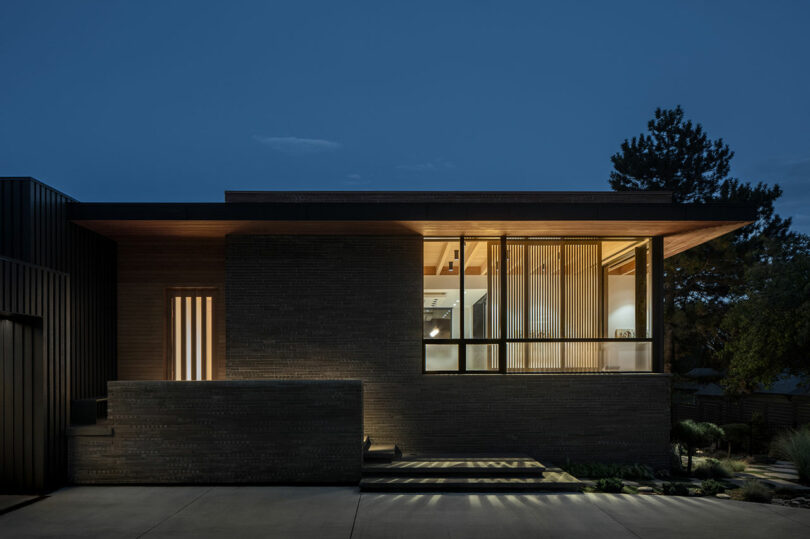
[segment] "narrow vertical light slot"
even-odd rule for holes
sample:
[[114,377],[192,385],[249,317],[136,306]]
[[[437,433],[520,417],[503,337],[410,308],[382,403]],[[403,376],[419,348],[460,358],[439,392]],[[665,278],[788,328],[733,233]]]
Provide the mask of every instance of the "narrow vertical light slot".
[[213,341],[212,332],[212,297],[206,297],[206,373],[208,381],[213,379],[212,366],[212,339]]
[[196,380],[202,380],[202,322],[201,318],[202,314],[202,297],[200,296],[195,297],[196,303],[196,317],[195,315],[196,329],[195,335],[196,343]]
[[173,313],[174,317],[174,332],[175,354],[174,369],[175,367],[175,380],[181,380],[182,372],[182,328],[181,324],[182,314],[181,297],[175,297]]
[[185,297],[185,303],[186,319],[185,323],[186,329],[186,380],[192,380],[192,369],[191,371],[192,363],[192,333],[191,318],[192,316],[191,297]]

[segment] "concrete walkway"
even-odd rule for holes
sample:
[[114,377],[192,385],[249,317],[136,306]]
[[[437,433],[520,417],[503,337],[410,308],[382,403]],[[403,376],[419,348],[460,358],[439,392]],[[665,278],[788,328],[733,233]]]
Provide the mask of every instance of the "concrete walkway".
[[362,494],[354,487],[72,487],[58,491],[46,499],[0,516],[0,537],[196,537],[226,537],[233,539],[249,537],[344,538],[447,538],[558,537],[714,538],[810,537],[810,510],[715,499],[599,494]]

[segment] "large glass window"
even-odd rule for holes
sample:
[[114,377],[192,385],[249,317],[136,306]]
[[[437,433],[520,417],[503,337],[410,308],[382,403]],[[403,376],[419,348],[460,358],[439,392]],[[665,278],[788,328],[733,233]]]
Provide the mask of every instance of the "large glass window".
[[650,240],[645,238],[461,238],[426,238],[424,250],[424,328],[426,372],[574,372],[651,371],[651,271]]

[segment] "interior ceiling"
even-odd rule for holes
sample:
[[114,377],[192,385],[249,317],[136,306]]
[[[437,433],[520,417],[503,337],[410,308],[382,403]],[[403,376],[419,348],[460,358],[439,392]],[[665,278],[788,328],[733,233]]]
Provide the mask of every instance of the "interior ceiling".
[[[426,240],[424,244],[424,276],[430,276],[459,275],[460,247],[459,241],[435,240]],[[492,242],[497,242],[497,239],[487,240],[468,239],[465,243],[465,276],[486,275],[488,271],[487,262],[487,245]],[[625,240],[616,240],[600,241],[602,261],[607,263],[615,255],[623,259],[623,253],[635,246],[643,244],[644,240],[629,239]],[[631,271],[631,267],[623,268],[621,271]],[[515,265],[520,261],[513,261]]]
[[575,236],[597,237],[664,236],[664,255],[668,257],[705,242],[748,224],[744,221],[703,221],[675,220],[666,221],[570,220],[536,221],[313,221],[147,220],[74,220],[76,224],[117,240],[138,237],[172,237],[209,238],[222,237],[228,234],[243,234],[340,235],[346,234],[365,235],[408,235],[417,234],[428,237],[465,236],[494,237],[505,236],[533,236],[542,237]]

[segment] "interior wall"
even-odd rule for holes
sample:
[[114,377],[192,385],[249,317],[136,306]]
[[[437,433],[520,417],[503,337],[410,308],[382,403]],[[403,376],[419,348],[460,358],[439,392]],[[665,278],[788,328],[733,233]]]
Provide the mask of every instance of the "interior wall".
[[610,338],[616,337],[615,332],[618,329],[635,331],[635,275],[611,275],[607,277],[608,291],[608,301],[607,336]]
[[214,339],[215,353],[215,379],[223,379],[225,374],[225,288],[224,239],[156,238],[133,238],[118,242],[118,380],[163,380],[166,376],[166,361],[168,312],[167,289],[177,287],[214,287],[219,291],[215,303]]

